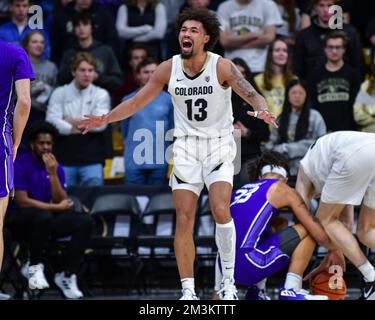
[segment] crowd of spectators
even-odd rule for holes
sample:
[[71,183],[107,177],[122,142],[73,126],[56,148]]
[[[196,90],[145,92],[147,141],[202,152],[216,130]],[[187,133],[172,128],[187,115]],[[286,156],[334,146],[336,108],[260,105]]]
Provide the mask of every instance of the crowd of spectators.
[[[374,131],[374,68],[375,22],[373,1],[362,1],[361,6],[350,0],[182,0],[177,1],[159,0],[0,0],[0,39],[23,46],[31,60],[36,76],[31,88],[32,109],[26,132],[34,121],[46,120],[56,126],[59,134],[56,140],[56,153],[64,168],[69,186],[103,184],[105,180],[101,173],[106,159],[113,157],[113,144],[122,146],[116,152],[124,155],[124,171],[130,166],[128,145],[136,148],[137,144],[127,130],[129,123],[102,129],[83,141],[76,126],[78,119],[88,112],[105,113],[141,87],[138,66],[145,58],[154,58],[156,64],[179,52],[174,23],[177,14],[187,8],[206,8],[216,13],[221,25],[220,39],[213,51],[233,60],[246,77],[266,99],[269,107],[283,125],[272,131],[245,117],[242,109],[252,108],[234,94],[232,99],[235,127],[241,134],[242,164],[265,148],[274,148],[287,154],[291,160],[303,156],[305,147],[295,153],[287,151],[288,144],[316,138],[326,132],[341,130],[353,130]],[[293,90],[293,83],[306,97],[302,109],[293,105],[291,97]],[[137,129],[150,129],[150,119],[141,117],[130,125],[134,136]],[[337,29],[332,29],[332,20],[337,26],[337,11],[328,9],[333,5],[341,6],[343,25]],[[33,15],[32,5],[39,5],[43,11],[42,21],[37,21]],[[318,118],[319,130],[308,127],[300,132],[301,123],[312,125]],[[29,148],[26,133],[23,148]],[[359,10],[363,10],[363,19],[359,18]],[[165,120],[168,129],[172,122]],[[96,178],[89,178],[92,171]]]
[[[220,39],[213,51],[231,59],[245,77],[265,98],[269,108],[278,118],[279,128],[272,128],[245,113],[253,108],[233,92],[232,99],[234,127],[240,135],[242,168],[246,168],[246,162],[258,155],[264,149],[271,149],[289,156],[292,176],[297,174],[299,162],[314,140],[329,132],[341,130],[357,130],[375,133],[375,1],[327,0],[72,0],[0,0],[0,39],[22,46],[29,56],[35,75],[31,88],[32,107],[21,150],[15,164],[15,200],[10,209],[18,214],[12,214],[9,223],[14,232],[30,244],[30,260],[27,265],[29,285],[44,288],[50,286],[43,275],[43,247],[49,237],[70,236],[70,243],[63,270],[55,275],[54,280],[67,298],[81,298],[82,294],[77,285],[77,273],[90,233],[91,220],[73,210],[73,204],[67,197],[67,188],[78,186],[100,186],[106,182],[104,164],[114,156],[113,147],[116,143],[123,146],[117,152],[124,160],[124,179],[122,183],[144,185],[166,185],[170,165],[166,159],[156,159],[156,148],[167,149],[172,140],[170,132],[173,127],[173,107],[169,94],[165,91],[141,111],[118,126],[105,126],[83,136],[77,122],[86,114],[102,115],[107,113],[120,102],[130,98],[148,81],[159,62],[179,53],[174,23],[177,14],[187,8],[206,8],[216,13],[221,25]],[[336,11],[329,10],[332,5],[341,5],[343,26],[337,29],[332,29],[332,21],[337,22]],[[42,9],[41,21],[36,20],[31,5],[39,5]],[[140,163],[149,151],[152,158]],[[50,150],[49,157],[43,155],[45,149]],[[64,219],[57,213],[65,211]]]

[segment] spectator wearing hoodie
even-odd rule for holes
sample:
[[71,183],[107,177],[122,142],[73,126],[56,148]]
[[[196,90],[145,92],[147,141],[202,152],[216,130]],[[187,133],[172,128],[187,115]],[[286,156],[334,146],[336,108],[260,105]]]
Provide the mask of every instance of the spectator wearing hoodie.
[[58,87],[53,92],[48,105],[46,120],[54,125],[59,132],[60,136],[56,145],[56,155],[63,166],[68,187],[79,185],[94,186],[103,184],[103,164],[106,157],[107,145],[105,130],[107,126],[103,126],[88,134],[82,135],[77,123],[87,114],[101,115],[106,114],[110,111],[110,98],[107,91],[94,85],[93,82],[95,73],[96,63],[95,59],[87,52],[79,52],[75,57],[71,65],[71,71],[74,76],[74,80],[70,83],[66,85]]
[[114,50],[117,57],[120,58],[120,45],[118,36],[112,15],[104,7],[94,4],[94,0],[76,0],[69,3],[54,15],[51,28],[51,34],[53,34],[52,45],[52,60],[59,65],[62,55],[62,53],[68,49],[73,47],[75,43],[75,40],[73,24],[73,19],[76,14],[86,11],[91,15],[93,22],[93,32],[94,38],[102,43],[110,46]]
[[61,85],[71,82],[73,76],[70,70],[70,65],[75,55],[79,52],[88,52],[95,58],[97,65],[96,75],[94,83],[112,93],[122,84],[122,72],[116,56],[112,48],[94,39],[93,32],[93,21],[91,17],[88,13],[83,13],[78,15],[73,19],[74,33],[78,43],[72,48],[66,51],[63,55],[60,66],[58,77],[58,83]]
[[[300,34],[297,36],[296,43],[294,47],[294,69],[298,77],[306,79],[313,70],[326,62],[326,58],[324,50],[324,38],[332,29],[328,26],[333,13],[329,13],[329,7],[337,3],[337,0],[313,0],[314,9],[317,13],[317,16],[312,20],[312,24],[307,28],[302,30]],[[355,29],[350,25],[344,23],[342,31],[346,34],[348,41],[346,52],[344,58],[345,62],[356,69],[360,69],[363,64],[363,59],[361,45]]]

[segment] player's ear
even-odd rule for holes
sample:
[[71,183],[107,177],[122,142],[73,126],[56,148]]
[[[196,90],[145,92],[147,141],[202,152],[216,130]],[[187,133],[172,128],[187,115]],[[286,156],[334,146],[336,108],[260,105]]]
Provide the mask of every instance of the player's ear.
[[205,44],[209,42],[210,41],[210,37],[207,33],[204,37],[204,42]]

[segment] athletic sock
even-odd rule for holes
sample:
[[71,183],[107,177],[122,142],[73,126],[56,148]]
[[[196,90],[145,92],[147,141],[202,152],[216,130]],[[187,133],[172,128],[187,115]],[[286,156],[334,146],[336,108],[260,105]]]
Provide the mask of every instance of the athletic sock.
[[375,281],[375,270],[372,264],[367,260],[365,263],[358,267],[359,270],[362,274],[364,278],[365,282],[371,282]]
[[195,287],[194,278],[182,278],[181,281],[182,289],[185,290],[183,289],[188,289],[193,293],[195,294]]
[[221,260],[223,279],[227,278],[232,279],[234,278],[235,249],[236,243],[236,232],[234,224],[233,219],[228,223],[224,224],[220,224],[216,223],[216,231],[215,238]]
[[286,278],[284,286],[285,289],[289,290],[293,290],[297,292],[301,290],[302,288],[302,277],[299,275],[294,273],[288,272]]

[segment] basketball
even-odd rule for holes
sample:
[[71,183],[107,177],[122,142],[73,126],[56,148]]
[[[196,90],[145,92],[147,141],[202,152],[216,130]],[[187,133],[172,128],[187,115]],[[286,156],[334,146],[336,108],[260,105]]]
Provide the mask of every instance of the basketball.
[[315,295],[324,295],[328,296],[330,300],[344,300],[346,296],[347,290],[346,284],[344,278],[338,276],[333,273],[329,273],[325,271],[318,274],[311,280],[310,285],[311,293]]

